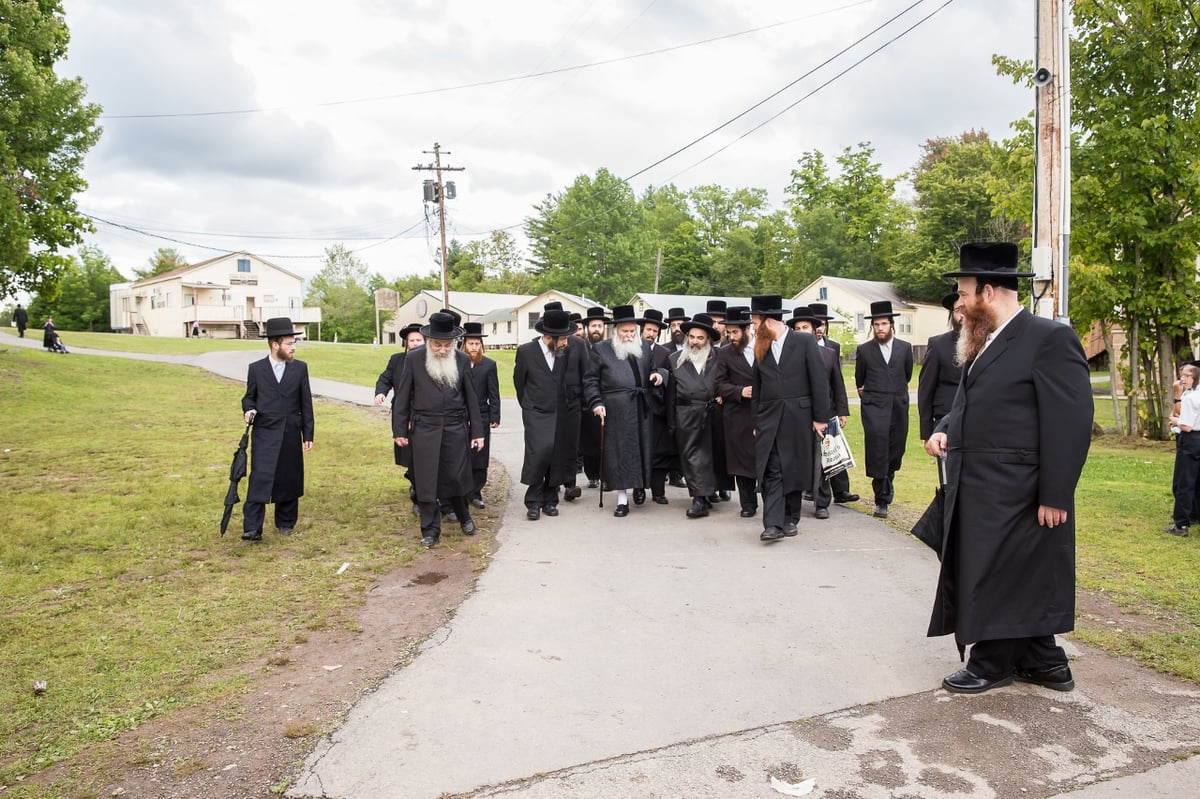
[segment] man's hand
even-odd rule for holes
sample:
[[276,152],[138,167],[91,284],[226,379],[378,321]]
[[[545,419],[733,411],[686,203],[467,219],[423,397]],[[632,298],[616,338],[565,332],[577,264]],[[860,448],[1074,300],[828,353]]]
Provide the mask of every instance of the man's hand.
[[498,422],[491,422],[490,424],[490,428],[493,429],[499,428],[498,427],[500,423]]
[[310,440],[304,442],[303,447],[304,451],[311,451],[313,447],[314,442]]
[[374,398],[374,405],[379,406],[383,404],[386,399],[386,395],[382,394],[377,394]]
[[649,377],[649,381],[652,385],[656,386],[660,386],[663,382],[663,378],[661,374],[657,372],[652,372]]
[[847,423],[849,416],[839,416],[838,419],[839,427],[844,429]]
[[1064,509],[1053,508],[1045,505],[1039,505],[1038,512],[1038,517],[1039,525],[1045,527],[1052,528],[1057,525],[1066,523],[1068,516],[1068,512]]
[[481,437],[472,439],[471,438],[470,449],[474,451],[482,451],[484,444],[484,438]]
[[394,438],[394,442],[400,447],[404,447],[408,446],[409,442],[409,438],[401,436]]
[[825,433],[827,427],[827,423],[815,421],[811,424],[813,424],[813,429],[819,436],[823,437]]
[[593,414],[602,420],[605,419],[606,414],[606,410],[604,405],[599,405],[592,409]]
[[753,385],[748,385],[742,388],[741,395],[742,397],[747,399],[752,398],[753,389]]
[[254,409],[244,412],[244,422],[248,425],[252,423],[257,414],[257,410]]
[[945,457],[948,440],[946,433],[938,432],[931,435],[929,439],[925,442],[925,450],[930,456],[937,457]]

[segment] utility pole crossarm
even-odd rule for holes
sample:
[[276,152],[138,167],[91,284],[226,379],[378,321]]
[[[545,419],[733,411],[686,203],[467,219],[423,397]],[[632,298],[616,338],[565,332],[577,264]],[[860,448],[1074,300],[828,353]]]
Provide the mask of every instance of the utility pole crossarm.
[[[434,163],[426,165],[418,165],[413,167],[413,171],[434,171],[436,178],[436,200],[438,204],[438,211],[440,227],[442,291],[443,297],[443,307],[450,308],[448,289],[448,257],[446,237],[445,212],[445,187],[442,176],[443,172],[465,171],[465,167],[443,166],[441,162],[442,151],[439,144],[435,142],[433,151],[423,151],[424,154],[434,154]],[[448,156],[450,151],[444,151]]]

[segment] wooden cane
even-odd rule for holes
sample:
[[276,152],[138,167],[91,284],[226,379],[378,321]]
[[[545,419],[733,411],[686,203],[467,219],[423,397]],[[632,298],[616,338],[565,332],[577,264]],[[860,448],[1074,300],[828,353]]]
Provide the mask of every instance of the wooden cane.
[[601,424],[600,443],[600,482],[599,507],[603,509],[604,477],[604,463],[605,441],[605,417],[601,416],[600,419]]

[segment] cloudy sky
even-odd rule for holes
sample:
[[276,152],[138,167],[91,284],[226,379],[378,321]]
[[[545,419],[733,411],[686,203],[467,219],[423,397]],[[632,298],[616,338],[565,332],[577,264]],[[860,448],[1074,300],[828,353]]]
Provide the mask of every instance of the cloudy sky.
[[[449,234],[465,241],[504,228],[517,235],[535,203],[566,188],[578,175],[606,167],[641,191],[650,185],[758,187],[779,207],[799,155],[819,149],[832,159],[845,147],[870,141],[888,177],[910,169],[924,140],[982,128],[998,139],[1010,135],[1009,123],[1031,111],[1034,93],[997,76],[989,60],[996,53],[1030,60],[1034,51],[1035,0],[340,0],[189,0],[63,0],[72,41],[61,73],[83,77],[91,101],[102,104],[104,135],[88,158],[81,210],[105,220],[87,242],[101,247],[127,276],[161,246],[173,246],[193,262],[234,250],[249,250],[308,278],[320,269],[324,247],[342,242],[385,278],[432,271],[438,242],[436,217],[426,215],[421,188],[435,141],[448,153],[442,163],[467,169],[453,175],[459,194],[446,211]],[[720,127],[705,139],[655,166],[656,162]]]

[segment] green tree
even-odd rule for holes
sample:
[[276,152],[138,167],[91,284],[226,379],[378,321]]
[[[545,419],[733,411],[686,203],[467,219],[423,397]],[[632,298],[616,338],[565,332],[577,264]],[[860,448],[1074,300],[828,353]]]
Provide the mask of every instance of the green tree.
[[61,276],[56,294],[51,297],[36,295],[29,305],[30,320],[43,320],[47,315],[54,315],[56,327],[63,330],[110,332],[110,285],[126,281],[106,254],[98,248],[85,246],[80,249],[77,258],[73,258]]
[[321,340],[337,340],[341,342],[370,343],[375,336],[374,289],[384,285],[382,278],[369,274],[367,267],[361,260],[340,244],[326,248],[325,265],[309,283],[305,300],[305,306],[318,306],[322,308]]
[[83,233],[92,229],[87,218],[77,211],[75,196],[87,186],[80,174],[86,152],[98,141],[101,130],[95,123],[101,107],[84,102],[85,87],[79,79],[60,78],[53,68],[66,54],[69,36],[59,0],[0,0],[0,297],[23,291],[51,297],[72,260],[64,250],[81,242]]
[[167,247],[160,247],[147,261],[147,268],[134,270],[137,279],[141,280],[168,272],[181,267],[187,266],[188,262],[185,257],[173,248]]

